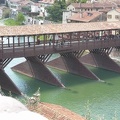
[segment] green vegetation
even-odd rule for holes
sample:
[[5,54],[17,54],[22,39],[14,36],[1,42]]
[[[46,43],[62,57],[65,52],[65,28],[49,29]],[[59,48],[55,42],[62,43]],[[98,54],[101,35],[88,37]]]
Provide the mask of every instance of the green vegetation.
[[[39,39],[37,40],[43,41],[44,39],[44,35],[41,35],[37,37]],[[49,36],[45,36],[46,39],[49,40]]]
[[18,13],[18,15],[17,15],[15,20],[17,20],[15,21],[19,23],[19,25],[22,25],[25,20],[25,18],[23,14],[22,13]]
[[47,12],[49,15],[47,19],[55,22],[61,22],[62,21],[62,17],[63,9],[66,9],[66,4],[65,0],[60,1],[56,0],[53,5],[54,6],[50,6],[46,8]]
[[5,22],[5,25],[9,26],[22,25],[25,20],[25,18],[23,14],[22,13],[18,13],[18,14],[15,19],[9,19],[5,20],[4,24]]
[[79,0],[76,2],[86,3],[88,1],[86,0]]
[[20,25],[17,23],[18,22],[13,19],[8,19],[4,21],[5,25],[10,26],[11,26]]
[[22,9],[22,12],[27,13],[31,11],[31,10],[30,6],[24,6],[20,9]]
[[81,3],[79,2],[83,3],[86,3],[88,1],[86,0],[68,0],[67,3],[68,5],[72,3]]
[[9,18],[10,13],[10,9],[8,8],[4,10],[3,13],[2,18]]
[[62,20],[62,18],[63,10],[66,9],[67,6],[72,3],[78,3],[76,2],[80,3],[78,2],[84,3],[88,0],[68,0],[66,4],[66,1],[64,0],[55,0],[54,4],[52,6],[46,7],[47,13],[50,15],[45,19],[47,19],[54,22],[61,22]]

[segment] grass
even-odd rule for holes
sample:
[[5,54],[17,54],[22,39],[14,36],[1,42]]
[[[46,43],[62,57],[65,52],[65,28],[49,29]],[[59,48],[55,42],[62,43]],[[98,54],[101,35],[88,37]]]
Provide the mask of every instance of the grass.
[[13,19],[8,19],[4,21],[4,24],[7,26],[13,26],[20,25],[18,22]]

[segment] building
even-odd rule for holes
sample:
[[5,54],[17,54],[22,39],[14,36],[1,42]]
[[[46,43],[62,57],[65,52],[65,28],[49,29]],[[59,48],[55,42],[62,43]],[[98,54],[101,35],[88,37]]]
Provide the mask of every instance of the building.
[[105,20],[107,15],[107,12],[111,10],[112,9],[116,9],[114,8],[120,7],[120,1],[117,1],[117,2],[113,4],[112,2],[104,2],[100,3],[98,2],[88,3],[90,2],[86,3],[73,3],[67,6],[67,8],[64,12],[63,10],[63,18],[62,23],[67,23],[68,19],[73,15],[77,13],[84,12],[86,11],[87,12],[97,11],[102,12],[104,13],[102,17],[103,20]]
[[116,8],[118,9],[113,9],[108,12],[107,15],[107,21],[120,21],[120,8]]
[[5,17],[4,14],[4,13],[7,9],[9,12],[9,10],[10,9],[5,6],[0,6],[0,19]]
[[2,18],[3,14],[3,7],[0,7],[0,20]]
[[105,21],[102,16],[104,13],[97,11],[87,11],[89,12],[85,11],[84,12],[78,13],[74,13],[74,15],[70,16],[72,17],[67,18],[67,23],[71,23],[74,22],[72,23],[79,22],[83,23],[84,21],[84,23],[87,22],[94,22]]
[[[95,2],[91,3],[73,3],[68,6],[67,7],[67,11],[98,11],[102,9],[106,9],[104,8],[109,9],[116,8],[116,5],[110,2],[106,3],[107,2],[104,3]],[[117,5],[120,5],[120,1],[119,4]]]
[[6,0],[6,1],[8,4],[9,8],[10,8],[12,13],[10,14],[15,15],[19,12],[17,11],[22,11],[22,7],[24,7],[25,5],[25,7],[29,6],[30,8],[30,5],[34,2],[32,2],[29,0]]
[[47,12],[45,8],[53,5],[55,0],[42,0],[38,1],[40,4],[40,16],[44,17],[48,15]]
[[37,1],[40,3],[41,7],[45,7],[53,5],[55,0],[39,0],[41,1]]

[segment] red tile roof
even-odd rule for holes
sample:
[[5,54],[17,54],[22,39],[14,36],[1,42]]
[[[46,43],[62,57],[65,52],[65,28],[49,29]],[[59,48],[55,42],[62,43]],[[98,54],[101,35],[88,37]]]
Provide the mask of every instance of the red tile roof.
[[[96,2],[94,3],[81,3],[82,4],[80,5],[80,3],[73,3],[70,5],[72,5],[76,8],[80,8],[80,7],[81,6],[81,8],[93,8],[93,7],[96,8],[111,8],[116,5],[111,2],[106,2],[98,3],[100,2]],[[120,5],[120,1],[119,2],[115,2]]]
[[119,8],[115,10],[118,12],[120,12],[120,8]]
[[19,3],[23,6],[24,6],[28,4],[32,4],[34,2],[27,0],[24,1],[24,0],[20,2]]
[[80,14],[81,13],[76,13],[72,16],[67,19],[69,20],[78,21],[85,22],[89,22],[102,14],[102,12],[94,11],[95,12],[91,11],[93,12],[84,12]]

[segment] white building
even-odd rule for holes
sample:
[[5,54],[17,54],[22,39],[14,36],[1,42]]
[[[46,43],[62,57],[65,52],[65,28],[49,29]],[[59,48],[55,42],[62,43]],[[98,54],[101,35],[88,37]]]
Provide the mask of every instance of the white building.
[[31,12],[39,12],[40,10],[40,4],[39,3],[35,3],[31,5]]
[[6,8],[8,7],[2,6],[0,8],[0,20],[2,18],[5,10],[9,8]]
[[3,10],[0,8],[0,19],[1,19],[3,14]]
[[107,13],[107,21],[120,21],[120,8],[116,9],[113,9]]

